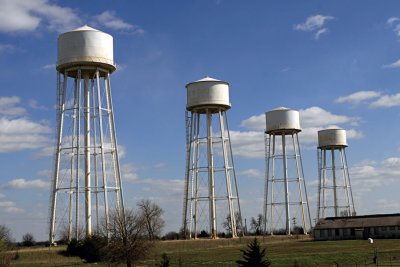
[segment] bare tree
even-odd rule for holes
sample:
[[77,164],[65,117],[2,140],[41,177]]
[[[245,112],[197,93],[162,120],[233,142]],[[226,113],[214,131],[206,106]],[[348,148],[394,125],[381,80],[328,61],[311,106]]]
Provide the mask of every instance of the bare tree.
[[108,228],[109,235],[108,244],[105,250],[105,256],[108,261],[116,264],[126,262],[126,267],[131,267],[133,263],[146,257],[154,244],[148,240],[146,224],[141,214],[135,213],[130,210],[125,210],[125,216],[123,216],[121,212],[111,212]]
[[250,228],[256,235],[260,235],[262,232],[263,223],[264,221],[263,216],[262,214],[258,214],[256,218],[252,217],[251,220],[250,224]]
[[[240,212],[235,212],[236,230],[238,236],[241,235],[241,227],[242,229],[241,222],[241,217],[239,213]],[[229,213],[229,215],[225,218],[227,219],[223,221],[222,226],[227,230],[228,234],[232,234],[231,218]]]
[[138,205],[141,215],[145,221],[148,237],[151,240],[153,240],[160,236],[162,230],[165,224],[165,223],[161,216],[162,216],[163,212],[164,212],[161,207],[154,203],[149,200],[142,200],[136,205]]
[[35,241],[34,237],[32,233],[28,233],[24,234],[22,238],[22,242],[23,246],[34,246],[36,242]]

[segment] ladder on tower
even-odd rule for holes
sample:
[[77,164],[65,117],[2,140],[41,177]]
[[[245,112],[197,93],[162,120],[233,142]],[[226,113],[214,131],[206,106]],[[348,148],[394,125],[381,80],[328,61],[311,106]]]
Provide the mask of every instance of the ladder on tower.
[[[64,87],[64,79],[61,79],[61,73],[57,72],[56,81],[56,121],[55,119],[56,124],[54,125],[59,125],[60,119],[62,95],[63,93],[62,91]],[[54,193],[54,192],[51,193],[49,197],[48,214],[48,225],[47,229],[50,229],[52,214],[52,200]],[[55,140],[54,146],[53,159],[53,165],[52,163],[53,168],[55,168],[56,155],[57,145],[57,133],[56,131],[54,140]],[[50,188],[51,192],[53,190],[55,181],[54,180],[52,176],[51,190]],[[55,169],[53,169],[51,174],[54,174]]]
[[267,178],[268,178],[269,167],[269,163],[270,143],[270,139],[269,135],[265,133],[264,141],[265,143],[265,171],[265,185],[264,198],[265,196],[264,203],[264,211],[263,209],[264,215],[264,223],[263,227],[264,233],[265,235],[267,232],[267,213],[268,211],[267,206],[268,200],[267,202],[268,190],[268,182]]
[[191,138],[190,134],[191,122],[191,116],[190,116],[188,111],[186,109],[185,113],[185,117],[186,139],[186,156],[185,171],[184,192],[184,199],[182,217],[183,218],[182,227],[184,237],[186,237],[188,218],[187,219],[188,206],[187,208],[188,198],[188,187],[189,183],[188,179],[190,170],[190,156]]

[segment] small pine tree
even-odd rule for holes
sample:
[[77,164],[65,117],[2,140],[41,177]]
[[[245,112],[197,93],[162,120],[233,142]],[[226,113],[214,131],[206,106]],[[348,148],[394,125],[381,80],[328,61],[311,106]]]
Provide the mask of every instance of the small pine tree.
[[261,267],[270,266],[270,263],[271,264],[269,260],[265,258],[266,254],[266,250],[265,248],[261,250],[260,244],[258,242],[257,238],[253,238],[255,239],[247,245],[247,250],[240,250],[243,254],[243,260],[240,260],[236,261],[239,267]]

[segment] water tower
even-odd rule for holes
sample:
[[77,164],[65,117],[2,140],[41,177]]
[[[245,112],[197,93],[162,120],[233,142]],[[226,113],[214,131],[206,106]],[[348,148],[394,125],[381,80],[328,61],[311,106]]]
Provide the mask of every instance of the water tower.
[[347,147],[346,132],[344,129],[327,129],[318,131],[318,171],[319,175],[318,196],[317,219],[328,217],[348,216],[352,216],[356,214],[354,204],[349,174],[347,164],[346,153],[345,148]]
[[216,238],[219,226],[227,229],[234,238],[242,232],[242,222],[237,184],[232,153],[231,141],[228,127],[227,110],[231,108],[229,100],[229,83],[207,77],[200,80],[187,84],[186,131],[186,162],[183,215],[183,229],[187,238],[197,238],[199,232],[205,231],[209,233],[211,238]]
[[70,239],[88,237],[100,230],[101,226],[109,222],[110,211],[115,211],[122,215],[124,210],[119,160],[110,82],[110,74],[116,70],[113,55],[113,36],[87,26],[82,27],[60,35],[58,41],[57,81],[56,120],[57,124],[50,207],[50,227],[49,240],[52,245],[61,232],[62,237]]
[[266,136],[265,140],[266,148],[266,177],[264,203],[264,232],[272,235],[278,233],[284,233],[289,236],[293,231],[299,231],[303,230],[305,235],[311,226],[311,221],[306,188],[300,150],[298,134],[301,131],[298,111],[285,108],[282,107],[266,112]]

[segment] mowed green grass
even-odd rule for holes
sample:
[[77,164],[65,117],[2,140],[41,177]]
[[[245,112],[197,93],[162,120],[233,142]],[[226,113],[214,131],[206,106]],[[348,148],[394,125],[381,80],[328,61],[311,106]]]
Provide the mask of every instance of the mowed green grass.
[[[272,266],[294,266],[296,262],[298,266],[374,266],[372,261],[374,248],[378,250],[380,266],[400,266],[400,239],[390,239],[380,240],[376,239],[373,245],[369,244],[366,240],[326,241],[313,242],[309,237],[295,237],[270,236],[258,238],[261,244],[266,250]],[[253,237],[211,240],[205,239],[177,241],[158,241],[154,250],[147,261],[142,262],[137,266],[152,266],[161,261],[161,254],[166,253],[170,259],[170,266],[236,266],[236,261],[242,258],[241,249],[245,249]],[[13,265],[22,266],[108,266],[104,264],[84,264],[78,257],[65,257],[61,253],[66,247],[23,249],[18,252],[19,256],[17,260],[13,261]]]

